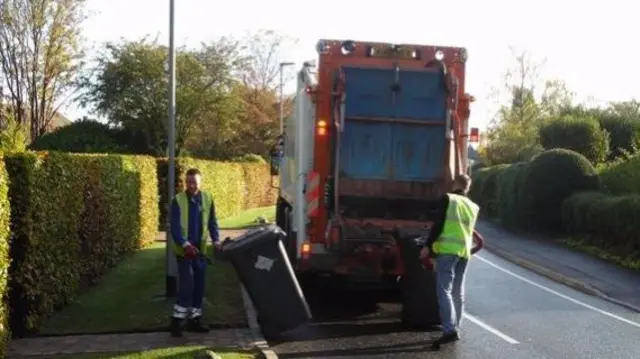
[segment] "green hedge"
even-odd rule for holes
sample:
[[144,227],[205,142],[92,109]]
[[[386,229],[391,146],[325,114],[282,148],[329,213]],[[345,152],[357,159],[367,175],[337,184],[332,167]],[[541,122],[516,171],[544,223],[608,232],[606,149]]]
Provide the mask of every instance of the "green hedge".
[[640,123],[639,121],[612,114],[606,114],[599,118],[599,121],[602,128],[609,133],[610,143],[609,160],[612,160],[622,156],[628,153],[635,153],[640,145]]
[[10,289],[11,325],[12,331],[19,336],[35,331],[47,316],[73,299],[84,286],[92,283],[109,267],[117,263],[124,254],[154,241],[157,225],[157,177],[155,159],[148,157],[51,153],[29,153],[5,156],[10,185],[12,242],[11,247]]
[[524,181],[524,176],[526,172],[527,163],[521,162],[512,165],[500,172],[497,179],[497,190],[496,194],[497,202],[497,216],[502,224],[506,227],[511,228],[516,228],[522,226],[524,222],[520,215],[522,211],[521,205],[520,190]]
[[600,171],[600,176],[604,191],[610,194],[616,195],[631,194],[636,194],[640,195],[640,154],[636,154],[624,161],[619,161],[606,167]]
[[522,209],[521,215],[526,221],[528,229],[555,231],[562,231],[562,204],[565,199],[576,193],[587,191],[597,191],[600,187],[600,182],[594,167],[587,158],[577,152],[565,149],[553,149],[544,152],[533,159],[526,167],[526,172],[519,193]]
[[570,115],[566,115],[560,118],[552,120],[541,127],[539,131],[541,144],[546,150],[557,149],[567,149],[577,152],[581,154],[594,164],[604,162],[608,155],[609,151],[609,135],[600,125],[597,119],[593,118],[576,118]]
[[634,257],[640,261],[640,225],[638,221],[638,213],[640,213],[640,195],[612,196],[601,193],[586,192],[574,195],[565,201],[562,209],[563,223],[567,232],[578,236],[589,244],[606,250],[611,253],[627,258]]
[[0,300],[0,357],[4,358],[7,346],[8,339],[10,334],[8,329],[9,319],[8,321],[9,311],[5,300],[8,290],[8,274],[10,265],[9,250],[10,222],[10,206],[8,193],[9,187],[8,175],[5,166],[4,162],[0,157],[0,297],[3,300]]
[[[271,205],[275,204],[277,197],[277,189],[272,187],[272,179],[267,163],[250,156],[246,162],[222,162],[196,159],[185,157],[176,159],[176,191],[184,191],[184,175],[189,168],[197,168],[203,173],[203,189],[213,193],[218,218],[223,218],[237,214],[246,209]],[[158,189],[160,196],[159,208],[160,212],[159,221],[160,228],[164,228],[167,208],[167,184],[168,162],[166,158],[158,158],[157,162],[158,172]]]

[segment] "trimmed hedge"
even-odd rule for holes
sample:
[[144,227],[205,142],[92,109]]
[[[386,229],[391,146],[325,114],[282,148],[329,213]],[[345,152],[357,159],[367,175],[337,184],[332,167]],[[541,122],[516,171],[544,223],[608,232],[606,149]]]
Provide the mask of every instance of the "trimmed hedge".
[[[246,162],[220,162],[183,157],[176,160],[176,192],[185,190],[184,178],[186,171],[190,168],[198,168],[203,174],[202,188],[213,193],[218,218],[223,218],[237,214],[246,209],[271,205],[275,204],[277,197],[277,189],[271,186],[272,180],[267,162],[260,160],[253,156],[248,156]],[[159,228],[164,228],[166,220],[166,213],[168,204],[167,195],[167,186],[168,160],[160,157],[157,161],[158,174],[159,208]]]
[[567,232],[577,235],[589,244],[602,248],[608,251],[626,258],[634,255],[640,261],[640,226],[638,222],[638,213],[640,213],[640,195],[612,196],[601,193],[586,192],[574,195],[565,201],[562,208],[563,222]]
[[157,221],[157,176],[154,158],[141,156],[97,155],[29,152],[24,154],[8,155],[5,159],[10,180],[11,218],[12,241],[11,246],[10,288],[11,328],[15,335],[20,336],[36,331],[41,323],[49,314],[73,300],[83,287],[94,282],[108,268],[116,264],[124,254],[152,242],[156,235]]
[[612,164],[601,170],[600,175],[604,190],[608,193],[613,195],[634,194],[640,195],[640,154],[636,154],[625,161],[620,161],[616,163]]
[[502,224],[506,227],[511,228],[516,228],[524,224],[520,214],[522,213],[520,193],[520,189],[524,181],[524,176],[526,172],[527,162],[521,162],[512,165],[500,172],[497,179],[497,190],[496,194],[497,202],[497,216]]
[[576,118],[570,115],[566,115],[562,117],[551,121],[542,126],[539,131],[541,145],[547,150],[558,148],[572,150],[581,154],[594,164],[604,162],[608,155],[609,151],[609,136],[607,132],[601,128],[597,119],[593,118]]
[[622,156],[628,153],[634,153],[637,151],[640,144],[640,123],[636,120],[622,117],[617,115],[610,114],[606,114],[599,118],[599,121],[602,128],[609,133],[610,143],[609,161]]
[[486,172],[479,186],[478,199],[478,203],[483,206],[483,212],[490,217],[495,217],[497,214],[498,202],[497,204],[498,179],[500,174],[510,166],[505,164],[500,164],[492,167],[488,167]]
[[8,193],[9,189],[9,182],[4,162],[0,157],[0,298],[3,298],[0,301],[0,357],[4,358],[7,348],[7,344],[10,334],[8,329],[9,319],[8,320],[9,312],[5,299],[8,291],[8,274],[10,265],[9,250],[10,226],[10,206]]
[[522,209],[521,217],[526,220],[528,229],[558,231],[562,230],[562,204],[565,199],[578,192],[599,190],[600,182],[595,170],[587,158],[576,152],[565,149],[552,149],[544,152],[533,159],[526,168],[523,181],[519,191]]

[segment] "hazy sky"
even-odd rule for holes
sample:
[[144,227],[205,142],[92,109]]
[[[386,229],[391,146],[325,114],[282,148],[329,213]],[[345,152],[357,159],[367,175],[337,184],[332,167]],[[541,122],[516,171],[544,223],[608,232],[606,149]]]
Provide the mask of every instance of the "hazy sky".
[[[592,97],[600,101],[627,100],[633,97],[640,98],[640,51],[638,45],[639,25],[632,25],[638,18],[638,8],[630,1],[615,0],[597,1],[538,0],[534,1],[511,0],[453,1],[414,0],[372,1],[325,0],[317,2],[286,0],[238,0],[230,1],[196,0],[176,0],[176,37],[178,44],[194,44],[224,35],[241,35],[247,31],[268,28],[299,39],[297,46],[288,49],[284,60],[299,62],[315,58],[316,39],[325,38],[414,43],[433,45],[463,46],[468,48],[467,91],[478,98],[472,106],[471,122],[484,127],[496,106],[489,97],[492,88],[501,85],[501,76],[510,60],[508,46],[531,50],[536,57],[548,59],[543,72],[544,78],[561,78],[582,98]],[[159,36],[161,43],[168,43],[168,0],[88,0],[92,14],[85,27],[88,40],[95,44],[120,38],[137,39],[146,35]],[[82,115],[84,111],[71,108],[66,114],[73,118]]]

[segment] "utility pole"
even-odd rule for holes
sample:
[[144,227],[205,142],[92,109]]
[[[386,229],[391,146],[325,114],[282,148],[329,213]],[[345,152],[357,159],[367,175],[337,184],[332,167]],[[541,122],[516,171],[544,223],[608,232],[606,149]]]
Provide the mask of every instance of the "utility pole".
[[176,259],[172,252],[172,238],[170,228],[171,206],[172,201],[175,195],[175,149],[176,137],[175,130],[176,126],[175,111],[176,94],[175,45],[175,0],[169,0],[170,5],[169,14],[169,43],[168,66],[169,85],[168,106],[168,159],[167,188],[168,194],[167,198],[168,204],[166,209],[167,213],[165,226],[166,230],[166,278],[165,297],[175,297],[177,293],[177,266]]
[[280,86],[279,94],[279,98],[280,106],[279,110],[280,124],[280,133],[281,135],[284,131],[284,112],[283,93],[284,81],[283,74],[283,70],[285,66],[291,66],[295,64],[292,62],[281,62],[279,65],[279,71],[280,81],[279,88]]

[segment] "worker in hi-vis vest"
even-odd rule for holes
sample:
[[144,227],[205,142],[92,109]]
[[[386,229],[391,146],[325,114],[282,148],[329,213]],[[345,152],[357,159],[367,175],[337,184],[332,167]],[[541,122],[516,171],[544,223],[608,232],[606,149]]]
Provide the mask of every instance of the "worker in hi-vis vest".
[[208,236],[210,236],[216,249],[220,249],[219,235],[214,202],[211,193],[200,190],[202,179],[202,175],[198,169],[189,169],[186,174],[186,190],[177,194],[172,202],[170,224],[174,250],[177,259],[178,273],[178,297],[173,309],[170,328],[172,337],[182,337],[183,323],[187,319],[186,330],[190,332],[206,333],[210,330],[201,320],[203,313],[202,307],[205,291],[205,275],[207,260],[205,256]]
[[456,341],[460,338],[459,331],[464,309],[464,295],[465,275],[469,259],[480,247],[473,247],[473,235],[480,207],[468,198],[467,194],[471,185],[471,178],[463,173],[454,178],[452,192],[444,194],[439,209],[439,218],[435,222],[425,246],[421,251],[420,256],[424,258],[431,255],[435,257],[436,287],[443,335],[433,344],[437,345]]

